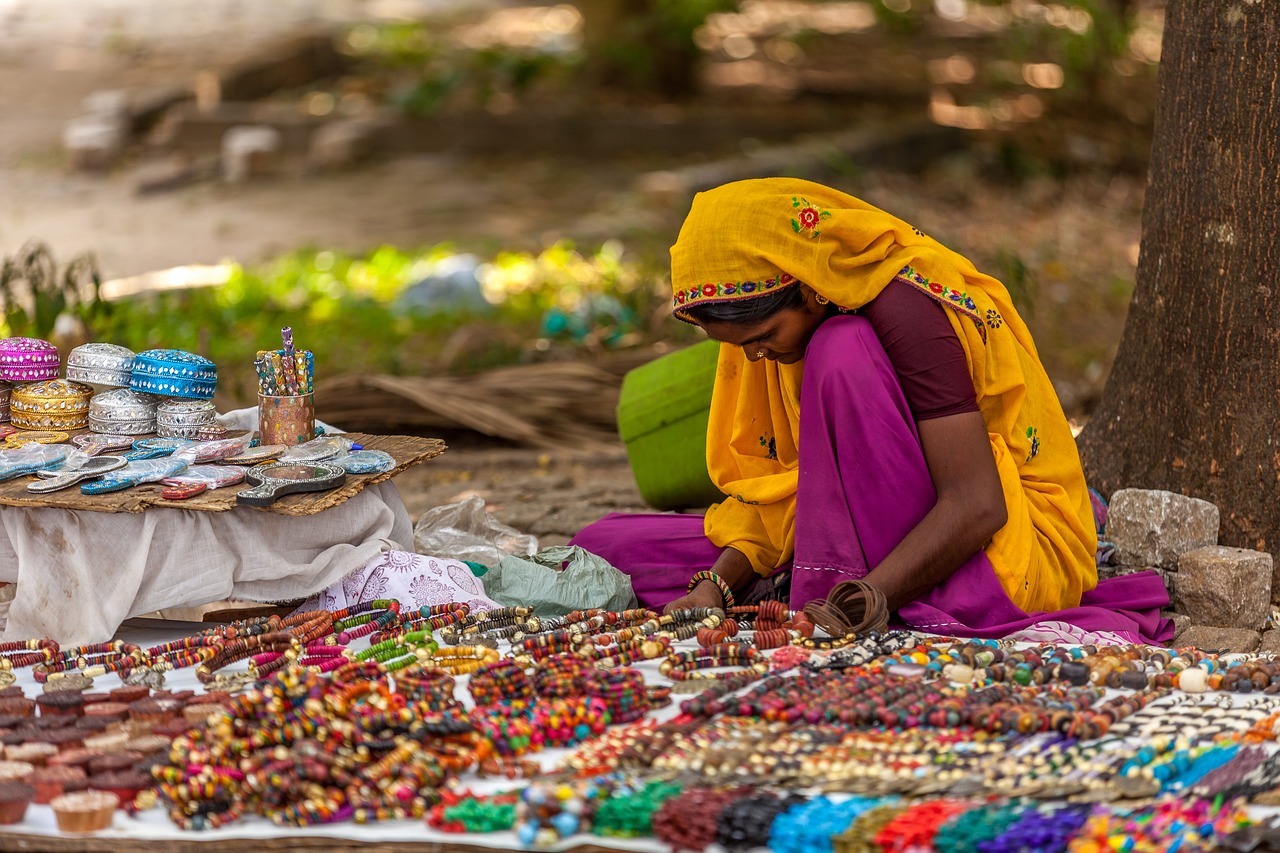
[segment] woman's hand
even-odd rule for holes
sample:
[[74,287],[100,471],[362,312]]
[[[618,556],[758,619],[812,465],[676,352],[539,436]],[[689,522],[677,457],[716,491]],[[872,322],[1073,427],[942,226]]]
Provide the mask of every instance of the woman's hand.
[[[756,576],[750,562],[743,553],[732,547],[725,547],[710,570],[720,576],[736,595],[741,593],[754,581]],[[726,603],[718,586],[712,581],[702,581],[687,594],[669,603],[664,609],[664,614],[697,607],[724,608]]]
[[920,440],[937,494],[937,503],[879,565],[864,579],[885,593],[891,610],[896,610],[942,583],[966,560],[982,548],[1008,521],[1002,486],[986,426],[978,411],[923,421],[918,424]]
[[664,615],[677,611],[695,608],[723,608],[725,604],[722,594],[718,586],[714,582],[704,580],[697,584],[692,591],[666,605],[663,611]]

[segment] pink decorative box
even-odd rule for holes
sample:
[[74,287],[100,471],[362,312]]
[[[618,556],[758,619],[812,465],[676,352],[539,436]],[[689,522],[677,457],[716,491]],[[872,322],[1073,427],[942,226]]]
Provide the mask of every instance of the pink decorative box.
[[12,337],[0,340],[0,379],[15,382],[41,381],[58,378],[60,374],[60,360],[57,348],[52,344],[44,340],[21,337]]

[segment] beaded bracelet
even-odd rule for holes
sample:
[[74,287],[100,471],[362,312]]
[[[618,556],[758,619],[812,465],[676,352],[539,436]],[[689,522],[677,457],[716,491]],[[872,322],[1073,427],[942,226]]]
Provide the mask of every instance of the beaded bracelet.
[[503,659],[482,665],[472,673],[468,683],[468,688],[477,707],[492,705],[502,701],[528,700],[534,697],[534,688],[529,678],[524,671],[514,660]]
[[454,703],[455,680],[448,672],[437,667],[418,663],[395,672],[393,679],[397,692],[404,694],[410,701],[422,703],[432,712],[443,710]]
[[716,680],[728,678],[736,673],[729,671],[712,673],[702,673],[697,670],[724,667],[747,667],[762,675],[768,670],[767,661],[758,660],[759,652],[750,646],[727,643],[705,648],[681,651],[668,656],[659,667],[659,673],[677,682],[696,680]]
[[712,571],[706,570],[695,573],[689,581],[686,592],[692,592],[697,585],[703,581],[710,581],[720,590],[725,607],[735,607],[735,599],[732,590],[726,581],[718,574]]
[[497,650],[481,646],[458,646],[450,648],[438,648],[432,657],[432,665],[450,672],[454,675],[470,674],[485,664],[497,661],[499,657]]

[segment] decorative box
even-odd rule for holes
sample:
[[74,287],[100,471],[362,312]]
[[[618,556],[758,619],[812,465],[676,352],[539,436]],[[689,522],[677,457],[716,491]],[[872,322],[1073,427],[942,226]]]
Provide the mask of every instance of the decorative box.
[[157,424],[156,413],[159,400],[155,396],[126,389],[119,389],[96,394],[89,400],[88,425],[93,432],[122,435],[141,435],[155,432]]
[[0,340],[0,379],[23,382],[42,381],[57,378],[60,373],[60,363],[58,350],[54,345],[45,340],[21,337],[12,337]]
[[11,393],[12,387],[8,382],[0,381],[0,423],[6,423],[10,421]]
[[213,402],[208,400],[192,400],[170,399],[159,404],[156,415],[156,434],[161,437],[197,439],[200,432],[216,424],[217,413]]
[[135,355],[133,351],[125,347],[106,343],[87,343],[73,349],[67,357],[66,370],[66,378],[75,381],[109,386],[129,387]]
[[212,399],[216,387],[217,369],[213,362],[201,356],[185,351],[169,349],[156,349],[138,353],[135,358],[129,386],[132,390],[172,397],[195,399]]
[[12,390],[10,403],[11,421],[14,426],[26,429],[57,430],[72,430],[86,427],[93,389],[88,385],[64,379],[52,379],[45,381],[27,384]]

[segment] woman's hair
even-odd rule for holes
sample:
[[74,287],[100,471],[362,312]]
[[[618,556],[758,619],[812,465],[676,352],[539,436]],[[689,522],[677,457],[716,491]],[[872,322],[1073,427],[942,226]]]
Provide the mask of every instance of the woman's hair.
[[799,282],[779,290],[759,296],[716,303],[703,303],[686,308],[683,313],[701,325],[710,322],[751,323],[761,321],[787,308],[800,307],[804,302]]

